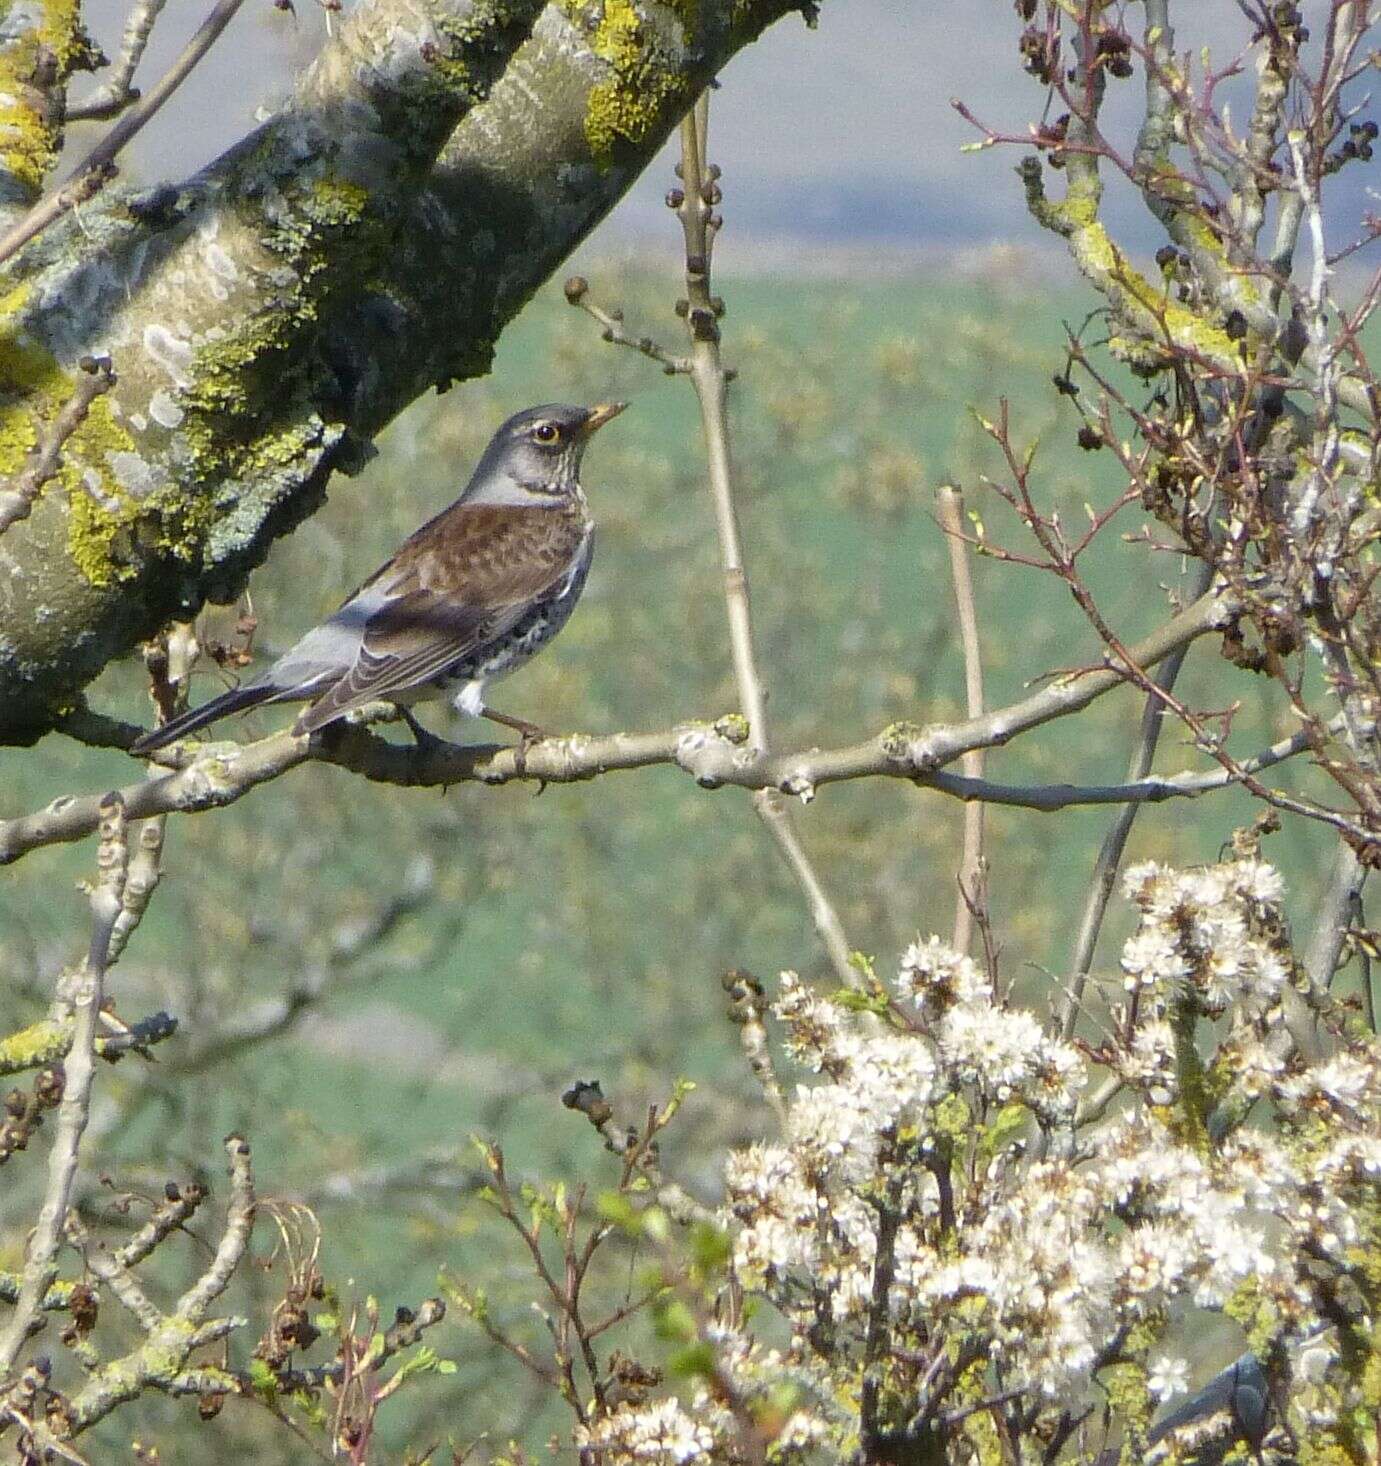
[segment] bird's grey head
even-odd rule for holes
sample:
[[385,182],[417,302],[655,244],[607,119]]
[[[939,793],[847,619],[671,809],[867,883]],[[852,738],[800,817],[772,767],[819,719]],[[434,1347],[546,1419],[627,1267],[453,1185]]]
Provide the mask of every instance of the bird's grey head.
[[544,404],[515,414],[497,430],[475,472],[463,499],[470,503],[531,505],[539,504],[556,505],[574,493],[578,487],[579,471],[585,449],[594,431],[623,411],[627,403],[609,401],[589,408],[562,404]]

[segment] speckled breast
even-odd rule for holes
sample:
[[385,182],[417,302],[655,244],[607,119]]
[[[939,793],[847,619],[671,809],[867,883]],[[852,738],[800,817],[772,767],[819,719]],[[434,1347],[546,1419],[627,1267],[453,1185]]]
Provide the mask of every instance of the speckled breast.
[[591,556],[584,553],[573,568],[571,575],[561,582],[553,595],[535,602],[503,637],[490,642],[476,652],[450,666],[436,685],[445,692],[470,681],[492,681],[507,675],[524,664],[551,641],[568,621],[587,580]]

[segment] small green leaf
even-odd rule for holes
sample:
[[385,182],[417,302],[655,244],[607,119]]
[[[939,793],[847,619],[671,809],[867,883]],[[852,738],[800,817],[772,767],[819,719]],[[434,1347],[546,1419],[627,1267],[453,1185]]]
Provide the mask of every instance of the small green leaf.
[[658,1337],[666,1341],[695,1342],[698,1333],[693,1315],[684,1302],[674,1297],[665,1300],[656,1308],[654,1328]]
[[252,1387],[268,1404],[274,1404],[279,1390],[277,1380],[272,1370],[264,1360],[256,1358],[250,1361],[249,1374]]
[[660,1207],[652,1206],[641,1214],[642,1230],[657,1242],[666,1243],[670,1237],[670,1223],[666,1214]]
[[701,1221],[692,1226],[690,1237],[691,1252],[697,1266],[704,1272],[718,1271],[727,1263],[732,1253],[732,1244],[726,1232],[710,1223]]
[[884,993],[867,993],[852,989],[841,989],[831,995],[831,1001],[837,1006],[849,1012],[868,1012],[880,1015],[887,1013],[888,1001]]
[[849,965],[859,972],[872,983],[877,981],[873,956],[856,949],[849,954]]
[[604,1192],[596,1200],[596,1209],[604,1219],[628,1233],[636,1235],[641,1231],[641,1223],[640,1214],[625,1195],[615,1192]]
[[673,1376],[687,1378],[707,1378],[712,1376],[715,1370],[716,1358],[712,1345],[706,1341],[697,1341],[672,1353],[667,1362],[668,1372]]
[[1006,1149],[1025,1132],[1029,1119],[1029,1113],[1024,1105],[1014,1102],[1003,1107],[988,1125],[982,1134],[978,1145],[977,1154],[980,1161],[985,1164],[1002,1151]]

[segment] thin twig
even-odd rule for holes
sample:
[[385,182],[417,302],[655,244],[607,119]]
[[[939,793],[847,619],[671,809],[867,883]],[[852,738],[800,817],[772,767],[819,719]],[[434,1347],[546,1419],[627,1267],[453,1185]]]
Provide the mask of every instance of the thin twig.
[[[963,497],[957,487],[945,485],[937,495],[940,526],[945,532],[964,657],[967,717],[974,720],[983,713],[983,677],[976,607],[967,547],[963,541]],[[971,941],[973,924],[973,902],[977,901],[983,856],[984,804],[976,801],[969,804],[965,812],[962,854],[957,878],[958,886],[952,947],[958,952],[967,952]],[[985,758],[982,749],[972,749],[961,760],[964,777],[981,780]]]
[[120,54],[110,75],[94,92],[79,102],[68,106],[65,115],[67,122],[105,119],[116,115],[139,97],[139,92],[132,86],[133,78],[147,46],[150,35],[159,15],[165,7],[166,0],[137,0],[129,12],[122,37]]
[[[735,679],[743,711],[748,720],[750,751],[765,756],[769,748],[765,689],[755,652],[749,585],[737,508],[726,405],[728,375],[721,358],[719,321],[724,305],[710,292],[714,242],[722,220],[715,207],[719,201],[718,172],[706,159],[709,93],[705,91],[681,125],[681,188],[670,196],[684,233],[686,286],[685,317],[690,343],[688,371],[700,406],[719,544]],[[861,980],[849,960],[850,947],[838,915],[794,827],[792,815],[773,790],[764,788],[756,795],[753,806],[803,890],[815,927],[840,982],[851,987]],[[668,369],[685,370],[683,363],[667,361]]]
[[623,314],[621,310],[607,310],[592,302],[588,296],[588,282],[579,275],[568,278],[563,288],[568,302],[582,310],[600,325],[602,340],[637,352],[660,364],[667,375],[689,374],[691,367],[689,359],[669,352],[649,336],[634,337],[623,325]]
[[37,235],[72,208],[92,198],[114,174],[117,155],[155,115],[197,65],[239,9],[244,0],[219,0],[173,64],[153,88],[126,112],[74,170],[60,188],[43,199],[0,240],[0,265],[7,261]]
[[[1086,980],[1091,970],[1099,936],[1128,839],[1140,807],[1140,801],[1128,801],[1105,836],[1097,858],[1071,961],[1071,972],[1061,1024],[1062,1035],[1068,1041],[1074,1034]],[[1138,740],[1129,762],[1128,783],[1139,783],[1150,773],[1167,710],[1162,699],[1151,694],[1145,700]],[[1155,677],[1156,685],[1167,692],[1173,690],[1188,649],[1184,646],[1165,659]],[[1211,566],[1197,561],[1191,593],[1196,600],[1206,592],[1213,576]]]
[[[67,1014],[56,1018],[48,1017],[0,1039],[0,1077],[57,1064],[65,1058],[73,1043],[76,1017]],[[97,1056],[111,1062],[128,1053],[144,1053],[151,1046],[171,1038],[178,1028],[177,1020],[161,1010],[126,1027],[106,1011],[101,1020],[115,1032],[97,1033],[93,1047]]]
[[754,798],[755,809],[775,840],[782,855],[795,875],[805,897],[813,922],[837,977],[845,986],[855,987],[861,984],[860,974],[851,961],[852,949],[837,912],[804,848],[789,809],[777,794],[763,790]]
[[691,376],[701,408],[709,463],[709,479],[721,554],[723,583],[736,683],[750,730],[750,747],[765,752],[768,743],[765,693],[755,654],[748,577],[744,559],[734,486],[726,408],[727,377],[720,356],[719,305],[710,293],[711,256],[720,218],[711,201],[718,191],[714,172],[707,168],[702,152],[708,114],[708,93],[704,93],[681,125],[681,200],[677,209],[685,237],[687,306],[685,316],[691,343]]
[[14,524],[28,517],[43,487],[62,467],[61,449],[86,419],[92,402],[115,384],[116,378],[108,358],[83,357],[72,394],[52,420],[38,445],[29,454],[22,469],[8,486],[0,490],[0,536]]
[[88,1255],[93,1271],[139,1319],[145,1337],[127,1354],[104,1365],[69,1402],[68,1415],[73,1435],[83,1431],[150,1387],[181,1394],[193,1375],[201,1387],[195,1392],[252,1393],[250,1380],[211,1365],[187,1369],[191,1353],[245,1325],[245,1319],[233,1315],[207,1321],[206,1312],[225,1289],[244,1256],[252,1233],[256,1208],[250,1148],[243,1138],[232,1134],[225,1141],[231,1179],[225,1226],[210,1263],[166,1314],[149,1301],[131,1275],[120,1265],[123,1254],[102,1254],[93,1247]]
[[[1126,680],[1107,666],[1058,678],[1018,702],[961,724],[894,724],[859,744],[745,758],[741,723],[733,717],[643,734],[578,735],[536,743],[521,761],[512,746],[448,744],[439,739],[423,748],[387,742],[358,726],[341,726],[309,738],[280,733],[250,744],[184,742],[160,751],[159,761],[173,770],[122,789],[129,819],[205,811],[226,805],[304,762],[319,761],[346,768],[373,781],[407,787],[438,787],[471,781],[494,785],[516,780],[555,783],[580,782],[615,771],[660,766],[678,766],[704,788],[774,789],[798,797],[823,785],[866,777],[899,778],[948,791],[957,776],[939,777],[939,771],[971,748],[1004,745],[1019,734],[1080,711]],[[38,812],[0,823],[0,865],[11,863],[35,848],[82,838],[97,827],[100,800],[93,796],[63,796]],[[1230,592],[1207,595],[1128,651],[1140,667],[1154,666],[1175,649],[1223,625],[1237,606]],[[1113,797],[1086,802],[1121,802],[1131,796],[1119,785]],[[1344,818],[1327,811],[1329,823],[1352,829]],[[1170,792],[1144,797],[1171,797],[1185,792],[1166,780]],[[1226,784],[1239,775],[1227,770]]]
[[28,1245],[18,1303],[0,1345],[0,1376],[9,1374],[42,1310],[42,1304],[57,1274],[57,1255],[61,1242],[82,1139],[88,1121],[95,1062],[93,1047],[103,995],[103,984],[111,933],[121,910],[121,900],[128,860],[125,813],[120,795],[111,793],[102,800],[98,879],[91,892],[92,934],[86,961],[61,981],[56,1003],[75,1011],[74,1038],[65,1062],[64,1088],[49,1162],[47,1187],[36,1225]]

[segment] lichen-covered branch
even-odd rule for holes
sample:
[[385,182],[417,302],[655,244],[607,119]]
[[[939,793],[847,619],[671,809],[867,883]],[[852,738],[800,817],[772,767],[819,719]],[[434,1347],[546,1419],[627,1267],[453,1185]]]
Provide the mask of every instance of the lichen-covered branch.
[[[103,1365],[69,1401],[66,1417],[68,1435],[76,1436],[121,1405],[150,1387],[176,1392],[194,1352],[246,1323],[237,1316],[207,1322],[206,1312],[225,1289],[244,1256],[253,1228],[256,1203],[250,1149],[242,1137],[232,1135],[224,1142],[229,1159],[230,1193],[225,1226],[209,1264],[166,1314],[150,1304],[142,1341],[126,1354]],[[113,1286],[118,1275],[129,1277],[121,1255],[104,1256],[94,1247],[87,1256],[94,1273],[106,1286]],[[202,1367],[234,1388],[233,1377]]]
[[27,0],[7,6],[0,20],[0,168],[0,223],[7,223],[35,202],[62,148],[64,126],[64,94],[68,80],[75,72],[94,69],[100,58],[82,24],[80,7],[65,0]]
[[422,391],[485,371],[501,328],[631,183],[700,89],[738,48],[795,5],[785,0],[612,0],[602,8],[524,0],[364,0],[340,29],[282,113],[185,186],[107,198],[43,235],[12,265],[10,292],[0,299],[0,473],[13,472],[37,440],[37,427],[70,392],[74,360],[97,349],[111,355],[120,381],[72,438],[58,482],[0,550],[0,743],[32,740],[52,725],[95,671],[174,616],[185,618],[206,598],[231,597],[274,540],[316,507],[332,471],[357,467],[374,432]]
[[58,218],[94,197],[115,173],[115,158],[148,122],[194,70],[240,8],[243,0],[219,0],[170,68],[144,98],[113,126],[71,173],[61,187],[44,196],[0,238],[0,263],[5,262]]
[[[49,1017],[0,1039],[0,1076],[46,1067],[64,1060],[73,1043],[75,1019],[68,1015]],[[140,1052],[171,1037],[177,1031],[177,1020],[165,1012],[160,1011],[118,1031],[96,1034],[93,1046],[95,1055],[112,1062],[128,1052]]]
[[66,1060],[63,1092],[49,1161],[47,1186],[35,1229],[29,1238],[17,1304],[0,1342],[0,1378],[13,1368],[57,1276],[57,1255],[62,1239],[82,1138],[88,1121],[95,1060],[94,1041],[101,1005],[110,936],[119,913],[128,857],[125,813],[118,794],[109,794],[100,802],[101,842],[97,862],[99,875],[91,893],[92,933],[86,962],[62,979],[57,1002],[73,1010],[73,1036]]
[[52,479],[62,464],[61,452],[64,444],[86,419],[92,402],[115,384],[108,359],[85,358],[72,395],[57,413],[30,454],[21,471],[0,493],[0,534],[31,513],[33,504],[46,483]]

